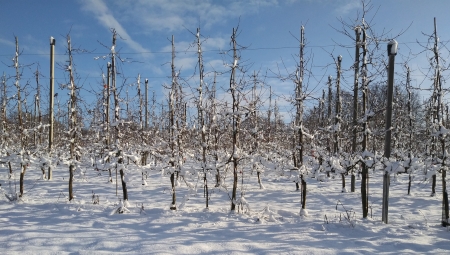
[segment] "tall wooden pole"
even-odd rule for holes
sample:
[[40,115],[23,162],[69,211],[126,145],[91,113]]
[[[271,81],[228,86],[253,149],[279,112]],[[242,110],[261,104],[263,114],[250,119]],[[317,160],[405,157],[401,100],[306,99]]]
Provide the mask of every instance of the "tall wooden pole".
[[[363,125],[363,131],[362,152],[366,151],[368,146],[368,114],[367,110],[368,96],[368,90],[367,69],[367,61],[366,56],[367,52],[366,37],[366,32],[363,28],[363,53],[362,76],[362,84],[363,88],[362,92],[363,96],[363,109],[365,118]],[[368,214],[368,207],[369,185],[369,174],[368,167],[363,160],[362,166],[362,170],[361,187],[362,209],[363,213],[363,218],[367,218]],[[354,173],[352,176],[352,192],[354,192]]]
[[[398,44],[395,40],[391,40],[388,44],[388,54],[389,58],[388,75],[388,93],[386,113],[385,143],[384,152],[384,157],[389,159],[391,152],[391,143],[392,113],[393,99],[394,77],[394,73],[395,57],[397,53],[397,48]],[[388,206],[390,178],[389,172],[385,171],[383,178],[383,190],[382,213],[382,221],[387,224],[388,222]]]
[[147,131],[148,127],[148,112],[149,114],[148,107],[148,79],[145,79],[145,128]]
[[[52,151],[54,135],[54,81],[54,59],[55,39],[52,37],[50,37],[50,78],[49,111],[49,126],[48,148],[50,154]],[[48,180],[52,180],[52,169],[50,165],[48,168]]]
[[[441,151],[442,165],[446,165],[446,153],[445,136],[443,133],[443,104],[442,100],[443,94],[441,81],[440,64],[439,48],[438,47],[439,40],[437,34],[437,29],[436,18],[434,18],[434,37],[435,41],[433,50],[435,55],[435,88],[437,96],[436,118],[439,125],[439,137],[438,137],[441,147]],[[441,171],[442,177],[442,190],[443,194],[442,205],[442,216],[441,225],[445,227],[450,226],[449,219],[449,211],[448,196],[446,184],[446,171],[444,167]],[[433,179],[434,183],[437,177],[433,176],[434,180]]]
[[357,26],[355,29],[356,38],[355,57],[354,67],[355,71],[354,76],[354,88],[353,109],[353,124],[352,131],[353,129],[352,146],[352,153],[356,153],[357,135],[357,126],[358,104],[358,98],[359,76],[359,65],[360,45],[360,41],[361,27]]
[[111,64],[109,61],[107,64],[107,77],[106,96],[106,108],[105,115],[106,134],[105,141],[106,149],[109,150],[110,142],[110,111],[109,113],[110,107],[110,97],[111,91],[110,93],[111,85]]

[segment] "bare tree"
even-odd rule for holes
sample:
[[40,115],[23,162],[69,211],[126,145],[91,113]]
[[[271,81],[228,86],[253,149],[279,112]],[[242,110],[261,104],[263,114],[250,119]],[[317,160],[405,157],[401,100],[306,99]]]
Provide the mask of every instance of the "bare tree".
[[236,39],[237,35],[237,29],[233,28],[231,39],[233,50],[233,63],[231,67],[230,84],[230,90],[232,98],[232,144],[233,148],[232,152],[233,172],[233,187],[231,201],[231,211],[234,212],[236,207],[236,199],[238,179],[238,161],[240,157],[238,144],[239,138],[240,119],[239,110],[239,95],[237,90],[238,85],[236,79],[236,71],[238,67],[239,56],[238,56]]
[[69,82],[68,87],[70,90],[70,95],[69,108],[70,110],[69,114],[70,118],[69,132],[70,153],[69,174],[69,201],[73,200],[74,197],[73,192],[73,186],[74,172],[76,168],[76,162],[79,156],[76,150],[77,148],[77,106],[76,87],[73,73],[74,69],[72,53],[72,49],[70,35],[67,35],[67,51],[69,59],[66,69],[69,73]]
[[171,210],[177,210],[176,204],[175,179],[175,175],[178,169],[179,157],[179,151],[177,147],[178,137],[178,122],[176,114],[176,103],[175,101],[177,97],[178,88],[176,71],[175,70],[175,50],[174,37],[172,34],[172,59],[171,63],[172,77],[172,81],[171,90],[169,94],[169,104],[170,126],[170,133],[169,137],[171,154],[171,158],[169,163],[171,164],[172,170],[170,177],[172,192],[172,203],[170,207]]

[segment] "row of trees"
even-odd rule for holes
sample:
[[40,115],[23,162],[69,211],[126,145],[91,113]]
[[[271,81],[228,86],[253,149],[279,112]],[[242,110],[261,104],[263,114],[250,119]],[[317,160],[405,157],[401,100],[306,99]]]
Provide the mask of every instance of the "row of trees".
[[[430,38],[430,45],[423,45],[426,52],[431,53],[430,67],[433,71],[431,88],[433,92],[429,99],[419,100],[419,91],[411,86],[411,71],[406,60],[395,86],[394,117],[392,151],[391,157],[383,157],[387,87],[387,65],[382,47],[387,40],[386,35],[377,35],[364,19],[370,7],[364,4],[363,15],[352,24],[342,23],[343,27],[339,31],[348,36],[355,45],[355,60],[348,70],[353,71],[353,93],[340,87],[343,72],[342,57],[331,54],[337,77],[328,77],[328,91],[323,90],[322,97],[308,90],[312,73],[308,69],[309,59],[306,55],[305,26],[300,29],[298,62],[294,70],[287,70],[285,75],[277,70],[269,70],[281,80],[292,82],[293,93],[285,100],[292,104],[292,121],[284,121],[278,106],[280,97],[272,101],[271,85],[265,82],[260,72],[252,72],[241,60],[244,47],[238,45],[238,28],[233,28],[229,51],[225,52],[225,64],[230,70],[224,73],[206,72],[203,65],[202,38],[199,28],[194,35],[198,57],[195,86],[180,80],[176,62],[175,39],[172,35],[171,83],[164,86],[168,97],[161,103],[156,101],[154,93],[150,103],[148,99],[148,80],[145,80],[145,93],[141,89],[141,79],[138,73],[136,80],[137,96],[130,100],[122,91],[126,83],[117,84],[117,60],[121,56],[116,50],[117,32],[112,28],[112,43],[105,74],[101,82],[104,86],[103,91],[94,91],[98,101],[90,108],[82,101],[81,87],[76,84],[73,54],[80,49],[72,49],[70,35],[66,37],[68,62],[63,66],[68,76],[68,82],[59,86],[69,91],[67,110],[58,105],[55,118],[49,118],[53,113],[53,91],[50,92],[50,115],[42,114],[39,74],[36,70],[36,94],[31,98],[31,84],[21,85],[21,72],[19,44],[16,37],[16,51],[13,64],[16,75],[2,78],[1,109],[1,154],[11,176],[17,166],[20,171],[20,196],[24,194],[23,182],[27,166],[35,165],[42,169],[43,178],[51,179],[51,169],[58,163],[67,163],[69,171],[69,202],[74,198],[72,190],[74,173],[83,161],[90,160],[93,168],[109,171],[109,181],[114,182],[112,173],[116,173],[116,194],[120,177],[123,196],[123,207],[127,207],[128,195],[125,176],[126,162],[133,161],[143,166],[151,165],[169,175],[172,192],[171,210],[177,210],[176,195],[177,181],[182,180],[190,187],[185,175],[199,175],[203,181],[206,208],[208,208],[210,181],[217,187],[222,186],[231,178],[232,186],[230,192],[231,212],[246,205],[245,194],[238,184],[244,177],[244,170],[257,173],[260,188],[265,188],[260,177],[264,170],[295,172],[291,179],[301,194],[301,214],[306,216],[307,181],[311,178],[320,179],[336,176],[342,179],[342,191],[346,192],[346,177],[351,176],[351,192],[355,192],[356,180],[355,175],[361,174],[362,216],[368,218],[369,196],[369,169],[382,169],[390,174],[406,173],[410,175],[409,194],[413,175],[421,175],[432,180],[432,195],[435,194],[436,174],[441,173],[443,192],[442,224],[447,226],[449,217],[446,184],[446,142],[449,119],[448,108],[444,103],[445,90],[442,86],[442,66],[436,26]],[[229,84],[217,84],[217,75],[229,75]],[[196,162],[194,169],[185,167],[185,161]],[[211,82],[206,82],[207,73],[213,73]],[[218,90],[227,95],[221,99],[217,98]],[[27,101],[33,97],[34,111]],[[17,89],[11,92],[12,84]]]

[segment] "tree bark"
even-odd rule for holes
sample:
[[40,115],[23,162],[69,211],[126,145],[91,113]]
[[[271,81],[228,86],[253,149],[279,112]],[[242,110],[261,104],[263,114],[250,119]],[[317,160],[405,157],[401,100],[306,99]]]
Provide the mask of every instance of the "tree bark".
[[368,193],[369,185],[369,177],[368,168],[365,163],[362,167],[361,187],[362,204],[363,218],[367,218],[368,216],[368,197],[369,191]]
[[342,185],[342,192],[345,192],[346,187],[345,182],[345,173],[341,173]]
[[410,195],[411,184],[412,182],[412,178],[411,174],[409,174],[408,189],[408,195]]
[[302,209],[306,209],[306,197],[307,189],[306,185],[307,186],[306,182],[303,177],[304,176],[301,176],[302,196],[302,202],[301,200],[302,206],[301,204],[302,208]]
[[177,209],[176,206],[176,201],[175,184],[175,173],[172,173],[170,177],[171,184],[172,190],[172,203],[170,207],[171,210],[175,210]]
[[129,201],[128,200],[127,185],[125,180],[124,177],[124,173],[123,169],[120,169],[120,173],[122,186],[123,194],[123,200],[125,204],[125,201]]
[[260,175],[262,174],[258,171],[257,173],[258,183],[260,187],[261,190],[263,188]]
[[72,201],[74,197],[73,194],[73,186],[74,170],[75,166],[72,164],[70,164],[69,169],[69,201]]
[[19,197],[22,197],[24,193],[24,177],[26,170],[26,165],[21,165],[22,170],[20,176],[20,193]]
[[436,190],[435,192],[436,184],[436,175],[433,175],[432,178],[432,191],[431,196],[435,196]]
[[204,177],[204,194],[205,198],[206,208],[209,208],[209,192],[207,182],[207,175],[205,172]]

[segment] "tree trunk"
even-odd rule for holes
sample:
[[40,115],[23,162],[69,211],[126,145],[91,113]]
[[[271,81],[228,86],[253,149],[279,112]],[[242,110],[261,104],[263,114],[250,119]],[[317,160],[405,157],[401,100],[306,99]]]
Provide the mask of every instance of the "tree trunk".
[[435,192],[436,184],[436,175],[433,175],[432,178],[432,191],[431,196],[435,196],[436,190]]
[[302,209],[306,209],[306,194],[307,190],[306,188],[307,184],[306,186],[306,182],[303,177],[302,175],[301,179],[302,193],[302,198],[301,202],[302,204]]
[[261,175],[260,177],[261,174],[258,170],[257,175],[258,179],[258,183],[260,187],[260,189],[263,189],[263,186],[261,180]]
[[412,177],[410,173],[409,175],[408,190],[408,195],[410,195],[411,184],[412,182]]
[[112,172],[111,168],[108,169],[109,173],[109,182],[113,183],[111,182],[113,182],[112,176]]
[[364,162],[362,168],[361,188],[362,204],[363,218],[367,218],[368,216],[368,197],[369,191],[368,193],[369,183],[369,177],[368,168]]
[[52,169],[51,162],[49,166],[48,167],[48,171],[47,169],[48,173],[48,178],[46,179],[51,180],[52,180]]
[[237,164],[236,160],[237,159],[233,160],[234,167],[233,174],[233,185],[232,196],[231,211],[234,212],[235,210],[235,206],[237,189],[238,177]]
[[239,138],[238,140],[239,124],[239,115],[235,114],[239,109],[239,94],[236,93],[237,87],[235,76],[235,71],[236,73],[238,59],[236,45],[237,45],[236,40],[236,30],[237,29],[233,28],[232,38],[233,48],[233,59],[234,63],[232,66],[230,80],[230,87],[232,99],[232,122],[233,128],[232,126],[233,134],[232,132],[233,144],[232,142],[233,150],[233,155],[231,156],[233,161],[233,187],[231,200],[231,211],[234,212],[236,208],[235,201],[236,203],[236,199],[238,180],[238,157],[239,159],[238,150],[238,144]]
[[[367,75],[368,75],[366,59],[367,52],[366,33],[365,29],[362,29],[363,33],[363,41],[362,45],[363,51],[362,72],[362,83],[363,87],[362,91],[363,95],[363,103],[362,107],[363,107],[364,116],[366,116],[365,120],[363,124],[363,131],[362,152],[366,151],[368,148],[368,137],[369,139],[368,130],[368,120],[367,116],[368,112],[367,110],[368,98],[368,79]],[[363,211],[363,218],[368,218],[368,213],[369,181],[369,172],[368,167],[363,160],[362,165],[361,195]],[[354,192],[354,177],[355,172],[353,170],[352,181],[352,192]]]
[[444,226],[445,227],[450,225],[449,220],[449,206],[448,195],[446,187],[446,170],[442,170],[442,183],[443,193],[442,216],[442,226]]
[[24,192],[24,177],[26,170],[26,165],[23,165],[21,166],[22,170],[20,176],[20,193],[19,197],[22,197]]
[[448,222],[449,216],[449,209],[448,194],[446,190],[443,194],[443,208],[442,223],[441,221],[442,226],[446,227],[450,225],[449,220]]
[[142,153],[141,164],[143,166],[147,165],[147,160],[149,152],[147,151],[145,151]]
[[209,206],[209,192],[207,182],[207,176],[205,172],[204,177],[204,195],[206,199],[205,198],[206,208],[210,207]]
[[170,208],[172,210],[176,210],[176,201],[175,184],[175,173],[172,173],[170,177],[171,184],[172,190],[172,204]]
[[124,178],[124,173],[123,169],[120,169],[120,173],[122,186],[123,194],[123,200],[125,205],[125,201],[128,201],[128,197],[127,188],[126,182]]
[[46,170],[44,166],[41,167],[42,177],[44,179],[46,179]]
[[9,172],[9,179],[13,178],[12,177],[13,172],[11,162],[8,162]]
[[74,170],[75,166],[72,164],[70,164],[69,169],[69,201],[72,201],[74,197],[73,194],[73,186]]
[[216,183],[215,187],[219,187],[220,185],[220,173],[219,169],[216,169]]

